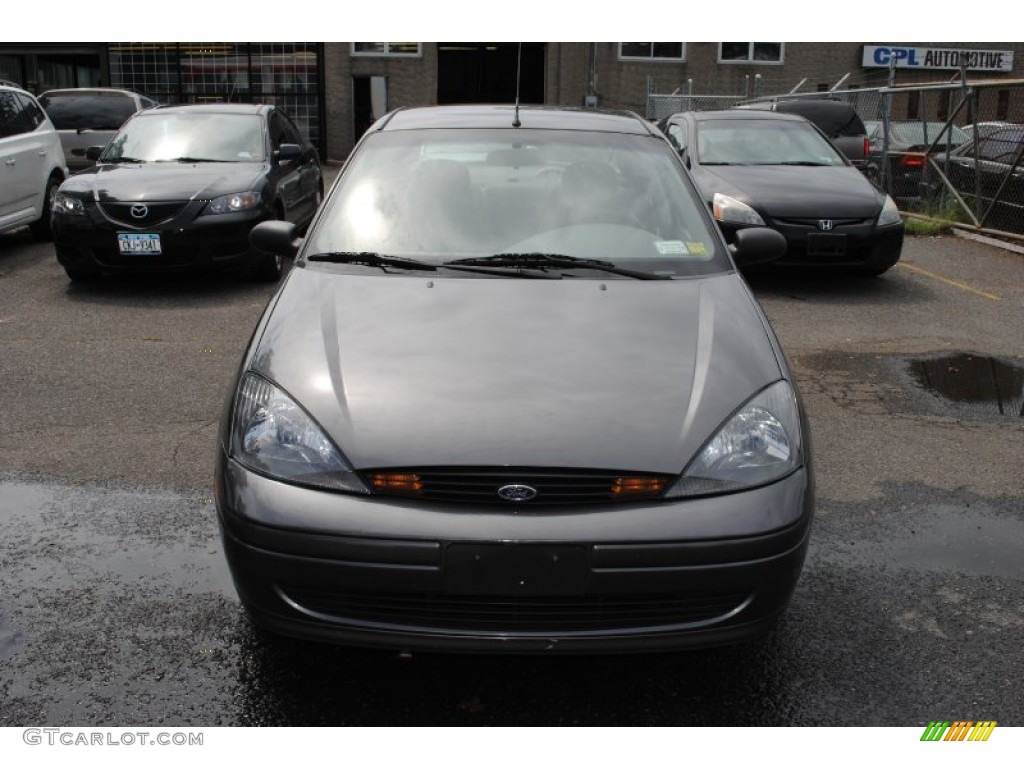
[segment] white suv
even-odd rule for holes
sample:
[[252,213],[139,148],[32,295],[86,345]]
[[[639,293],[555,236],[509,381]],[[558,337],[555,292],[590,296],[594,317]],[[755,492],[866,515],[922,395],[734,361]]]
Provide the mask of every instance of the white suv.
[[28,224],[37,239],[45,240],[51,237],[50,217],[52,201],[60,185],[67,176],[67,167],[59,136],[46,114],[32,95],[18,88],[0,86],[0,233]]

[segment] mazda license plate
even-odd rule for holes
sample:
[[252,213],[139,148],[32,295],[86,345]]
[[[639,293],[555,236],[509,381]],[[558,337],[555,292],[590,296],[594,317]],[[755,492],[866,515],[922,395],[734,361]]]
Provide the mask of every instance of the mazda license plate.
[[117,233],[119,250],[122,255],[133,255],[137,254],[148,255],[158,255],[162,253],[161,247],[160,234],[125,233]]

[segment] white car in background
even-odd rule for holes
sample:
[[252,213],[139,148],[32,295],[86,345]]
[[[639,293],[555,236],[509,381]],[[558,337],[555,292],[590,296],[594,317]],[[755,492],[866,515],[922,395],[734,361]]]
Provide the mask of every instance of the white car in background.
[[52,202],[57,190],[68,174],[65,158],[58,133],[34,96],[19,88],[0,85],[0,233],[28,225],[36,239],[46,240],[51,237],[50,219]]
[[157,102],[143,95],[131,91],[111,88],[73,88],[46,91],[39,96],[38,101],[58,131],[70,172],[76,173],[95,164],[87,155],[88,149],[93,146],[105,147],[129,117],[140,111],[157,107]]

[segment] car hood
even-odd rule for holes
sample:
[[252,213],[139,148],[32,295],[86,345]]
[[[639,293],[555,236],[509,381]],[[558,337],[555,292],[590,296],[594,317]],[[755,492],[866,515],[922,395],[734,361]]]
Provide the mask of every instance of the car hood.
[[695,170],[694,177],[708,202],[716,192],[731,196],[774,218],[874,218],[881,210],[884,198],[857,169],[849,166],[703,166]]
[[783,376],[762,315],[741,278],[733,273],[710,278],[664,281],[607,280],[438,279],[410,276],[356,276],[296,267],[284,285],[248,364],[293,396],[329,434],[355,468],[435,466],[519,466],[611,469],[678,473],[719,426],[750,396]]
[[188,163],[162,162],[160,163],[95,165],[69,178],[62,187],[63,192],[87,196],[103,202],[176,201],[204,198],[209,199],[219,196],[253,189],[265,171],[265,164],[256,162],[224,163]]

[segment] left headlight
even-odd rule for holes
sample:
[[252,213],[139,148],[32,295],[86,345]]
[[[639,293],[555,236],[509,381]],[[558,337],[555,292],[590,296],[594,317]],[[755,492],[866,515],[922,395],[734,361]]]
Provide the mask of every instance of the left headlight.
[[231,455],[241,463],[254,470],[281,480],[317,486],[333,490],[368,493],[366,488],[338,449],[315,422],[294,400],[268,381],[253,373],[247,373],[241,380],[234,402],[231,427]]
[[765,221],[752,207],[741,201],[721,193],[715,193],[712,202],[712,210],[714,218],[718,221],[763,226]]
[[258,206],[260,202],[260,195],[255,192],[242,192],[219,197],[211,200],[203,211],[204,214],[222,214],[249,210]]
[[765,484],[781,478],[800,467],[803,461],[799,412],[795,392],[787,381],[779,381],[758,394],[737,411],[707,443],[668,492],[665,498],[728,492]]
[[85,208],[82,200],[72,196],[58,192],[54,197],[51,209],[52,214],[85,215]]
[[886,195],[882,210],[877,221],[877,226],[885,226],[899,223],[902,219],[897,206],[891,196]]

